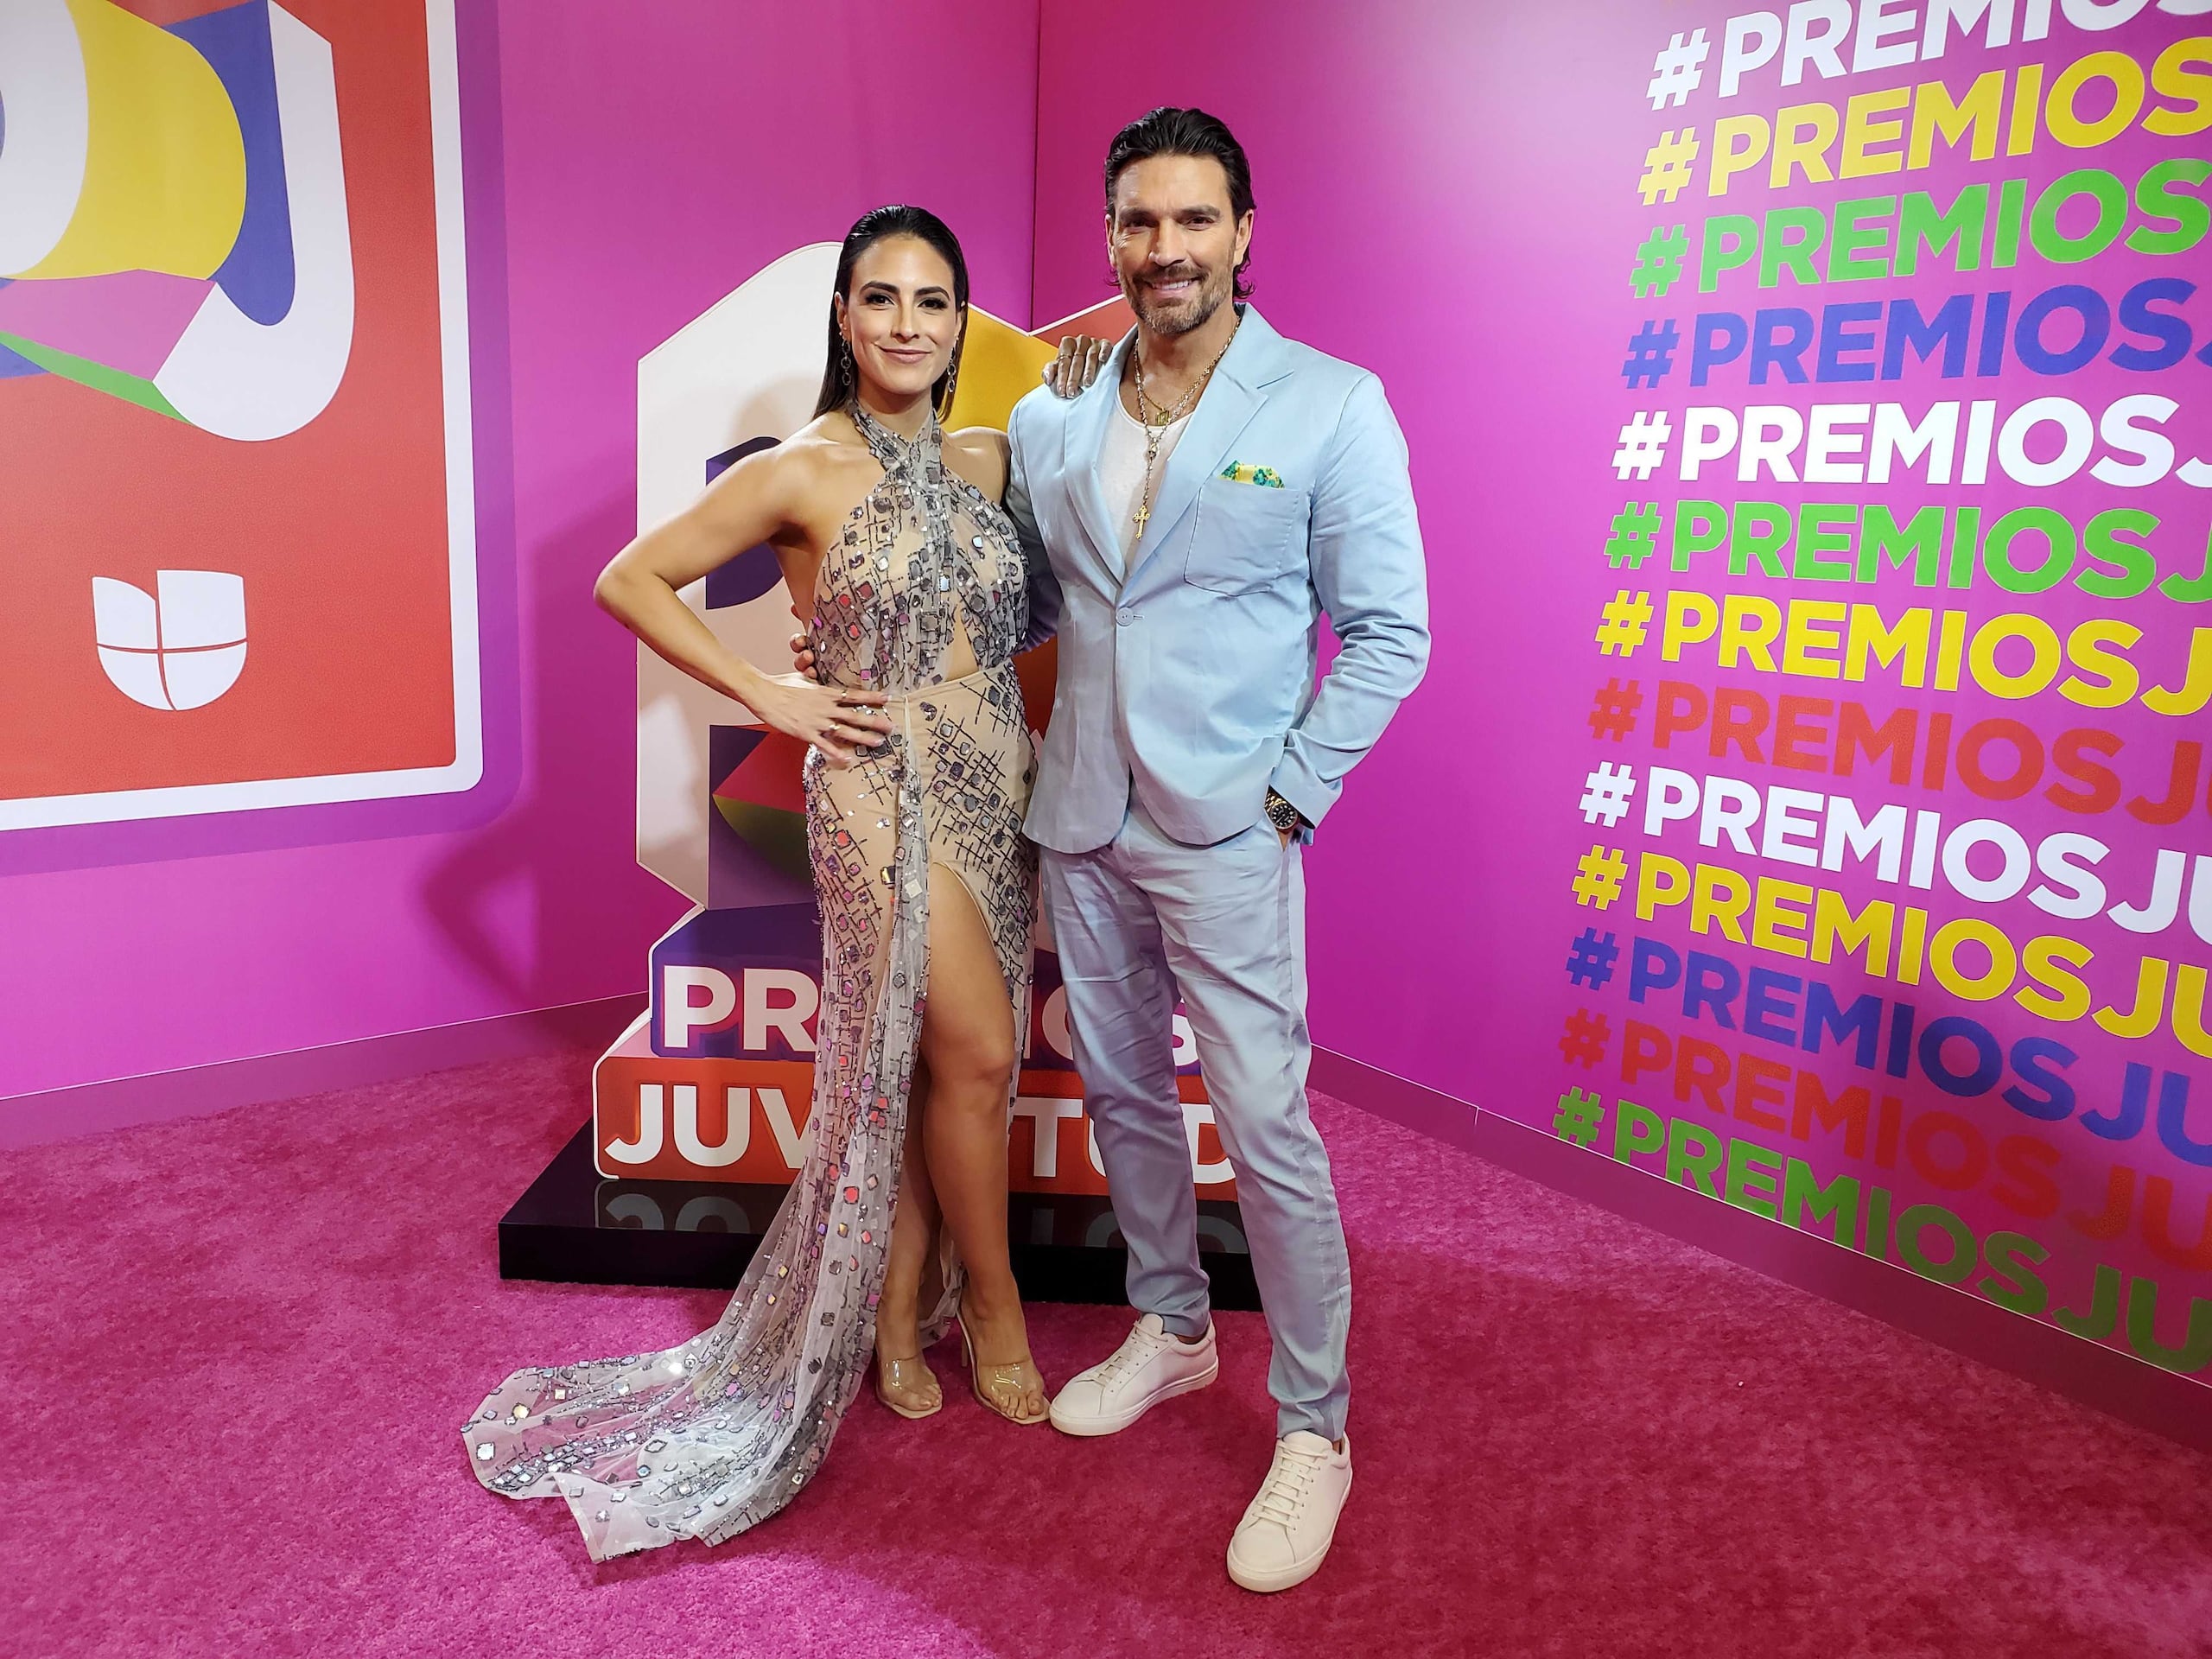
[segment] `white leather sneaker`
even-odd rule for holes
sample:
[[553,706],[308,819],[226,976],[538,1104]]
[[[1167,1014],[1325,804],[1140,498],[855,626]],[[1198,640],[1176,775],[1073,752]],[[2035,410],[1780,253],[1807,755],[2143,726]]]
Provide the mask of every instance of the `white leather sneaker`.
[[1201,1340],[1188,1343],[1166,1332],[1160,1316],[1147,1313],[1140,1318],[1123,1343],[1109,1358],[1071,1378],[1052,1401],[1050,1415],[1053,1427],[1073,1436],[1109,1435],[1130,1426],[1156,1402],[1206,1387],[1217,1378],[1219,1366],[1214,1330],[1211,1321]]
[[1239,1586],[1258,1592],[1279,1592],[1310,1578],[1325,1559],[1351,1482],[1352,1471],[1348,1436],[1340,1450],[1326,1440],[1306,1431],[1295,1431],[1278,1441],[1270,1472],[1235,1531],[1227,1553],[1228,1573]]

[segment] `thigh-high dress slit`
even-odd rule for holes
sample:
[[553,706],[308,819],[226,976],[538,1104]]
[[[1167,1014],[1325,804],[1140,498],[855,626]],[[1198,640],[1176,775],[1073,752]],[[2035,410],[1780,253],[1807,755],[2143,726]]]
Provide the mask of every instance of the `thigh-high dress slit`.
[[[1027,1030],[1035,854],[1020,831],[1035,766],[1013,658],[1028,626],[1022,557],[1004,514],[944,466],[936,423],[910,443],[853,410],[884,474],[822,562],[809,633],[820,680],[884,692],[893,732],[869,758],[841,771],[810,751],[804,772],[808,844],[823,925],[823,980],[810,1123],[803,1165],[720,1320],[673,1350],[517,1371],[484,1401],[462,1429],[470,1465],[485,1487],[510,1497],[563,1498],[596,1560],[687,1539],[718,1542],[772,1516],[805,1485],[863,1381],[873,1350],[928,982],[930,868],[945,866],[971,894],[993,941],[1020,1032]],[[944,1332],[962,1279],[948,1244],[941,1253],[943,1296],[923,1313],[925,1342]],[[947,657],[964,635],[978,667],[946,682]]]

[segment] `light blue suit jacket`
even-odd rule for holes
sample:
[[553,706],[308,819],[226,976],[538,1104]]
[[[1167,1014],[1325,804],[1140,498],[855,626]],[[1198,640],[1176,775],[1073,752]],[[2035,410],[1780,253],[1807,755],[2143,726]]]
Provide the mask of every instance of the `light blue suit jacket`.
[[[1040,846],[1074,855],[1110,842],[1122,825],[1132,791],[1160,830],[1189,845],[1214,842],[1259,823],[1271,785],[1317,825],[1426,667],[1429,642],[1424,558],[1403,437],[1376,375],[1280,335],[1250,306],[1169,460],[1146,531],[1123,571],[1118,527],[1109,521],[1097,470],[1132,335],[1082,395],[1065,401],[1041,387],[1018,404],[1008,425],[1013,463],[1005,501],[1030,557],[1033,640],[1059,635],[1057,694],[1026,827]],[[1318,617],[1325,611],[1342,648],[1317,689]],[[1281,488],[1224,476],[1237,465],[1270,469]]]

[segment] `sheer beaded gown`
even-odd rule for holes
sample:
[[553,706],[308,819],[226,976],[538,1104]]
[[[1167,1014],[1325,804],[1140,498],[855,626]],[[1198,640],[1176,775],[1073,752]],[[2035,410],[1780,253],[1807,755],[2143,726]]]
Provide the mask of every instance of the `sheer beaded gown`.
[[[1029,627],[1024,565],[1011,525],[998,506],[944,465],[937,422],[911,443],[851,409],[884,476],[851,515],[819,569],[809,635],[819,680],[884,692],[893,730],[869,757],[840,771],[810,749],[804,766],[808,843],[823,929],[823,970],[810,1150],[721,1320],[675,1350],[518,1371],[486,1399],[462,1432],[471,1465],[486,1488],[510,1497],[564,1499],[596,1560],[690,1538],[716,1543],[772,1516],[800,1490],[821,1462],[868,1368],[900,1169],[928,973],[929,868],[941,865],[966,887],[994,942],[1020,1032],[1027,1029],[1035,852],[1020,832],[1035,766],[1014,658]],[[960,1273],[947,1241],[940,1249],[944,1293],[923,1321],[925,1344],[944,1332],[957,1305]],[[976,671],[948,683],[944,670],[973,656]]]

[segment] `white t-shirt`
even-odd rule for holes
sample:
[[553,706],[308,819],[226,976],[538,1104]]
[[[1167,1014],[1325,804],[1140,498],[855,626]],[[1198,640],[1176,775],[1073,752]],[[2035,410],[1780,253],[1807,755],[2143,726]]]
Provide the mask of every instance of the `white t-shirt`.
[[[1138,538],[1134,517],[1141,498],[1145,478],[1146,431],[1143,423],[1128,411],[1117,392],[1114,397],[1116,418],[1110,423],[1100,461],[1100,479],[1110,519],[1118,535],[1125,569]],[[1158,440],[1152,469],[1153,500],[1157,505],[1168,461],[1190,417],[1187,414],[1164,428]]]

